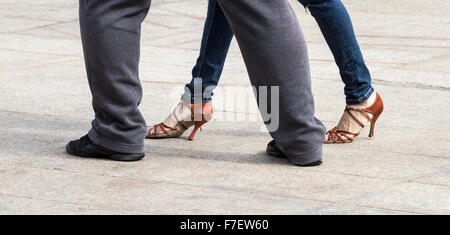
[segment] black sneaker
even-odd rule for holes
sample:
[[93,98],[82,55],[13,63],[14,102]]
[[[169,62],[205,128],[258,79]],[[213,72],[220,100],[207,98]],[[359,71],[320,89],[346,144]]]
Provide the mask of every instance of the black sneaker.
[[[272,141],[268,143],[266,151],[268,155],[278,158],[287,158],[287,157],[277,146],[275,141],[273,139]],[[307,167],[317,166],[322,164],[322,161],[320,160],[312,163],[301,165],[298,166]]]
[[87,158],[95,158],[108,159],[118,161],[137,161],[142,159],[145,157],[145,153],[132,154],[130,153],[121,153],[110,150],[103,147],[95,144],[91,141],[87,135],[81,138],[81,139],[69,142],[66,146],[66,150],[69,154],[80,157]]

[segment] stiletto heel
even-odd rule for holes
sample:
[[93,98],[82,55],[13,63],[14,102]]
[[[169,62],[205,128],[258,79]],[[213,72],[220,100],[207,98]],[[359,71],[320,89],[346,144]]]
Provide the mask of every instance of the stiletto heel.
[[200,128],[201,130],[201,126],[205,123],[198,124],[198,122],[196,122],[196,123],[193,130],[188,138],[191,142],[192,140],[193,142],[195,135]]
[[[362,116],[369,120],[371,126],[369,134],[369,138],[374,136],[374,131],[376,122],[384,110],[384,105],[382,100],[378,93],[376,93],[376,99],[373,105],[367,108],[363,109],[359,109],[351,108],[347,107],[345,110],[353,120],[357,123],[363,128],[366,126],[359,120],[349,111],[361,112]],[[325,143],[350,143],[354,141],[354,139],[361,133],[353,133],[351,132],[338,130],[336,126],[335,128],[327,132],[328,137],[325,141]],[[369,116],[371,113],[372,117]]]
[[194,112],[197,110],[193,107],[192,106],[192,110],[194,110],[192,119],[196,120],[195,119],[195,117],[197,117],[201,115],[202,120],[200,121],[194,121],[194,128],[192,132],[188,138],[191,141],[193,141],[196,134],[199,129],[201,130],[201,127],[205,124],[210,120],[212,119],[212,114],[213,112],[212,107],[209,107],[205,105],[202,106],[201,114],[198,115]]
[[373,137],[374,135],[374,133],[375,125],[378,119],[384,110],[384,105],[382,100],[378,93],[377,94],[377,98],[374,104],[370,107],[361,111],[372,114],[372,119],[370,119],[371,127],[369,134],[369,137]]
[[373,137],[374,136],[374,132],[376,121],[378,119],[374,118],[372,122],[371,120],[371,126],[369,134],[369,137]]

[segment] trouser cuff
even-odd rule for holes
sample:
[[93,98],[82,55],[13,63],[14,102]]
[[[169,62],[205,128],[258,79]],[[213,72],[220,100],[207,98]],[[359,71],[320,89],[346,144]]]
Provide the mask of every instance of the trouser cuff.
[[93,128],[91,128],[90,132],[89,130],[88,136],[93,143],[97,145],[99,145],[110,150],[115,151],[119,153],[128,153],[133,154],[144,153],[145,149],[144,144],[140,145],[130,145],[126,144],[114,143],[113,141],[106,139],[97,133],[97,131]]
[[309,164],[322,160],[323,149],[322,147],[317,150],[310,153],[296,156],[288,156],[289,159],[293,164],[298,165],[305,165]]

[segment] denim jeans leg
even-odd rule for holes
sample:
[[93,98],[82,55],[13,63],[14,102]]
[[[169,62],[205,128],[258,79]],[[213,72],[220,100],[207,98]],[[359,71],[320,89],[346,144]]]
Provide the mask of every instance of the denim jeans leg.
[[[186,102],[196,103],[200,101],[207,102],[211,100],[212,90],[217,86],[222,73],[225,61],[233,36],[232,30],[222,10],[216,0],[209,0],[208,7],[208,11],[203,33],[200,54],[194,67],[192,73],[192,79],[190,83],[186,84],[185,91],[182,100]],[[199,94],[200,88],[195,89],[195,85],[201,82],[201,93]]]
[[365,101],[370,97],[374,90],[371,84],[371,75],[366,65],[355,35],[351,19],[345,7],[340,0],[299,0],[301,4],[308,8],[312,15],[316,20],[334,56],[336,63],[339,68],[341,77],[345,85],[345,89],[346,101],[348,105],[353,105],[361,103]]

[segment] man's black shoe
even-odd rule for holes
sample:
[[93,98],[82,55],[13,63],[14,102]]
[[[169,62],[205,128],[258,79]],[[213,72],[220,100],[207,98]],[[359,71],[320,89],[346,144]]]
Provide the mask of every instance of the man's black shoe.
[[95,144],[91,141],[87,135],[81,138],[81,139],[69,142],[66,146],[66,150],[69,154],[80,157],[87,158],[97,158],[108,159],[118,161],[137,161],[142,159],[145,157],[145,153],[132,154],[130,153],[121,153],[110,150],[103,147]]
[[274,157],[279,158],[287,158],[287,156],[283,153],[281,151],[277,146],[275,141],[273,139],[272,141],[268,143],[266,151],[267,153],[268,154]]
[[[278,158],[287,158],[287,157],[277,146],[275,141],[273,139],[272,141],[268,143],[266,151],[268,155]],[[307,167],[317,166],[322,164],[322,161],[317,161],[312,163],[301,165],[298,166]]]

